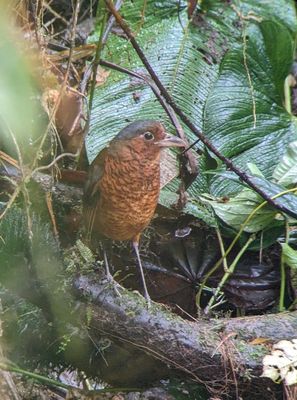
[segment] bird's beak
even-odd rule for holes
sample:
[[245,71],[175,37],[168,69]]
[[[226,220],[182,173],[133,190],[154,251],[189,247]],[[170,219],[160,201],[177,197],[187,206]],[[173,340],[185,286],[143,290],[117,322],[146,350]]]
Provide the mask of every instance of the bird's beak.
[[155,144],[160,147],[186,147],[186,145],[184,141],[176,136],[174,136],[167,134],[164,139],[157,142]]

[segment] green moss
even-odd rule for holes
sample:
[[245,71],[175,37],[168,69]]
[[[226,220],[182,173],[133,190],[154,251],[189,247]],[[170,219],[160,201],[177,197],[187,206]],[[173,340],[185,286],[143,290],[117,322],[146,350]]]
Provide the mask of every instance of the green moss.
[[[63,257],[66,273],[70,278],[78,272],[84,274],[88,274],[94,271],[94,265],[96,261],[95,256],[89,248],[81,241],[77,240],[76,244],[70,248],[65,251]],[[100,265],[103,269],[103,261],[97,261]]]
[[267,348],[263,345],[247,345],[247,342],[242,340],[238,340],[237,342],[236,340],[236,347],[240,353],[244,353],[244,354],[249,356],[252,360],[258,361],[258,360],[263,358],[267,353]]

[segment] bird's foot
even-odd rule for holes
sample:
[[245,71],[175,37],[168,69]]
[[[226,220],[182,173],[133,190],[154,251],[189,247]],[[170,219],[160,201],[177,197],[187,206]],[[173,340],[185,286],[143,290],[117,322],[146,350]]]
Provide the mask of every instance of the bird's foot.
[[115,291],[118,296],[120,297],[122,296],[119,289],[122,289],[121,285],[118,283],[110,273],[109,270],[106,274],[106,278],[108,282],[112,287]]
[[146,298],[145,296],[147,307],[149,310],[151,308],[152,302],[150,297]]
[[150,308],[152,304],[152,301],[149,295],[147,290],[145,290],[144,297],[146,301],[147,305],[147,308]]

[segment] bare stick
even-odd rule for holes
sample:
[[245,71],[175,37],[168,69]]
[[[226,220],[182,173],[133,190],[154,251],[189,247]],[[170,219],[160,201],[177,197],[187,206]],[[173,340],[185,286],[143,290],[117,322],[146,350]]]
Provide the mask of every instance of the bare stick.
[[103,38],[106,22],[107,16],[107,12],[104,8],[104,13],[102,21],[101,29],[99,38],[97,43],[95,55],[92,68],[93,77],[90,90],[89,101],[89,119],[90,117],[90,113],[91,113],[94,95],[95,88],[96,84],[96,78],[97,70],[101,56],[101,52],[103,48],[104,45]]
[[43,166],[42,166],[35,168],[34,173],[42,171],[49,169],[55,165],[59,160],[66,157],[70,157],[75,158],[79,155],[79,151],[75,152],[77,153],[63,153],[56,157],[50,164]]
[[[112,14],[107,22],[105,29],[105,31],[103,35],[102,40],[103,45],[106,43],[108,36],[113,26],[115,21],[115,18]],[[118,12],[123,2],[123,0],[117,0],[114,7]]]

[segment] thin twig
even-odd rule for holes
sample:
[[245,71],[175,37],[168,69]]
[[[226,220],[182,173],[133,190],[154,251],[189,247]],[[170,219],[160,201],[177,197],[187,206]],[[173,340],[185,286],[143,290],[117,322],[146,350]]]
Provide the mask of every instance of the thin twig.
[[93,77],[90,90],[89,99],[89,117],[90,119],[90,114],[92,109],[94,94],[96,83],[96,79],[97,71],[99,64],[101,56],[101,54],[104,44],[103,39],[104,31],[106,23],[107,13],[106,9],[104,9],[104,16],[103,14],[101,29],[99,38],[97,43],[95,57],[93,62],[92,69]]
[[62,388],[69,390],[73,390],[78,393],[81,393],[81,395],[97,395],[105,393],[109,393],[130,391],[134,390],[135,391],[139,391],[139,388],[110,388],[95,390],[84,390],[74,386],[70,385],[64,383],[48,377],[32,372],[25,370],[9,364],[5,364],[1,362],[0,367],[1,370],[8,371],[20,374],[26,377],[47,385],[54,386]]
[[[82,80],[80,84],[80,92],[85,93],[87,85],[92,74],[93,64],[90,64],[86,69]],[[114,15],[113,17],[112,13],[106,24],[102,39],[102,45],[104,46],[107,40],[109,34],[114,24],[115,20]],[[115,8],[118,12],[123,2],[123,0],[118,0],[115,4]],[[100,65],[100,61],[99,59],[99,63]]]
[[[105,30],[102,39],[102,44],[104,45],[106,42],[109,34],[113,26],[115,21],[115,17],[111,14],[110,18],[109,19],[106,24]],[[117,0],[117,1],[114,6],[118,12],[123,2],[123,0]]]
[[263,241],[264,233],[262,230],[260,236],[260,241],[259,256],[259,264],[262,264],[263,258]]
[[47,137],[50,128],[54,120],[56,113],[61,102],[62,97],[65,91],[68,81],[71,66],[72,62],[73,51],[75,43],[75,38],[78,16],[80,5],[80,0],[76,0],[76,4],[75,9],[73,15],[72,26],[70,36],[69,56],[68,58],[66,70],[61,87],[58,98],[51,113],[47,127],[40,143],[39,148],[36,152],[36,155],[33,161],[31,168],[32,174],[38,159],[38,157]]
[[3,211],[0,214],[0,220],[5,216],[7,212],[12,206],[14,202],[17,198],[19,194],[21,191],[21,187],[20,185],[16,187],[13,193],[10,197],[8,202],[7,202],[5,207]]
[[49,169],[50,168],[56,164],[60,159],[67,157],[71,157],[75,158],[79,155],[79,151],[75,152],[77,153],[63,153],[58,156],[49,164],[45,166],[41,166],[37,168],[35,168],[34,173]]
[[[10,135],[15,146],[18,158],[19,167],[21,174],[21,185],[20,187],[24,197],[24,203],[26,211],[27,218],[28,230],[29,238],[32,238],[33,234],[32,229],[32,222],[30,214],[30,200],[29,193],[25,184],[23,184],[26,180],[24,164],[22,154],[19,145],[15,136],[8,123],[3,118],[3,122],[5,126],[6,124],[6,128]],[[4,211],[1,215],[0,220],[5,215],[6,209],[12,205],[14,200],[12,199],[16,199],[19,193],[16,188],[15,192],[14,193],[7,205],[5,210]]]
[[70,67],[71,69],[73,51],[75,46],[75,39],[77,24],[79,11],[80,9],[80,0],[76,0],[76,4],[75,9],[73,15],[73,19],[70,37],[69,56],[67,63],[66,72],[64,76],[63,81],[62,87],[67,85],[65,84],[67,84],[70,72]]
[[53,9],[48,2],[45,1],[43,7],[44,5],[44,8],[48,9],[48,10],[56,19],[60,19],[67,27],[69,23],[69,21],[68,21],[62,16]]
[[111,0],[104,0],[108,8],[115,17],[117,22],[129,39],[134,49],[137,53],[143,64],[149,73],[164,98],[189,129],[202,141],[208,149],[220,159],[227,167],[238,175],[240,179],[256,192],[265,200],[275,208],[287,214],[296,219],[297,217],[297,213],[280,204],[276,203],[270,196],[253,182],[252,178],[243,171],[234,165],[232,161],[221,153],[191,121],[182,110],[178,107],[173,99],[168,92],[151,66],[142,50],[135,39],[133,34],[129,27],[115,8]]

